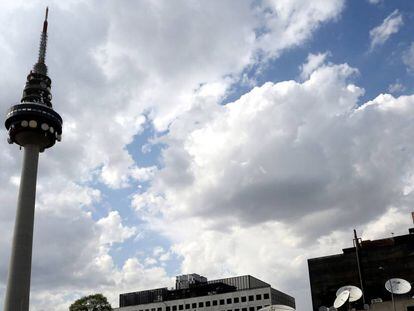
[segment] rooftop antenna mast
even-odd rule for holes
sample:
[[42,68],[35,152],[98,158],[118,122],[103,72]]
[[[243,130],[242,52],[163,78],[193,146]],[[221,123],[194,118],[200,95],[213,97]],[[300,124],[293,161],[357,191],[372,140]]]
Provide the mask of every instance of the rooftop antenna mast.
[[365,305],[365,297],[364,293],[363,280],[361,270],[360,260],[359,255],[360,245],[356,230],[355,229],[353,230],[354,234],[354,242],[355,250],[357,265],[358,273],[360,284],[361,289],[362,293],[363,304]]

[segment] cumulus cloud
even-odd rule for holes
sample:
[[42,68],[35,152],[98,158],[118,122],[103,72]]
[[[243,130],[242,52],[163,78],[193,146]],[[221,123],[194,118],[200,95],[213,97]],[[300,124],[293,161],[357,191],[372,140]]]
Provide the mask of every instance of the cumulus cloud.
[[[296,0],[283,3],[279,1],[211,1],[201,4],[185,1],[156,3],[152,2],[131,2],[120,5],[112,2],[52,1],[50,7],[49,47],[47,61],[53,82],[54,106],[64,119],[63,142],[41,155],[39,172],[31,301],[33,310],[49,309],[52,304],[55,310],[66,310],[69,303],[82,295],[101,290],[116,304],[118,293],[173,283],[162,265],[172,257],[172,251],[167,249],[157,255],[158,266],[146,267],[144,258],[130,257],[121,262],[114,262],[111,251],[113,246],[142,233],[131,226],[126,226],[118,213],[106,201],[105,188],[119,189],[152,180],[159,173],[155,167],[139,167],[126,148],[144,129],[146,123],[152,122],[157,131],[164,131],[177,119],[189,121],[187,111],[198,115],[200,124],[205,124],[212,116],[204,116],[205,108],[221,114],[220,102],[245,68],[279,55],[285,50],[304,43],[322,23],[337,18],[343,7],[343,0],[330,1],[328,5],[315,1]],[[0,52],[5,60],[3,70],[9,73],[1,78],[0,91],[4,96],[0,106],[4,112],[10,104],[19,100],[25,76],[35,60],[39,32],[43,15],[41,1],[3,1],[0,5],[0,19],[9,21],[0,27]],[[0,205],[4,207],[0,216],[0,289],[4,291],[21,161],[21,154],[15,145],[4,147],[0,153]],[[187,171],[186,153],[177,148],[173,164],[182,164],[182,174]],[[149,193],[145,202],[152,197],[156,207],[162,199],[157,193]],[[179,179],[165,170],[161,173],[172,182]],[[27,21],[39,21],[38,29],[35,24],[28,27]],[[188,168],[188,180],[182,179],[182,186],[192,178]],[[174,133],[181,131],[177,121],[174,126]],[[1,138],[5,142],[6,132],[0,129]],[[187,124],[181,128],[183,136],[187,128]]]
[[[311,197],[329,185],[330,173],[323,159],[328,158],[330,151],[315,137],[323,138],[322,134],[330,128],[327,139],[333,139],[333,130],[340,134],[341,128],[336,128],[329,122],[336,122],[336,118],[351,113],[362,90],[351,84],[346,86],[344,81],[356,71],[345,64],[336,66],[323,66],[313,73],[310,79],[301,84],[294,81],[287,81],[276,84],[269,83],[254,89],[237,101],[219,108],[213,113],[204,113],[213,116],[202,127],[194,129],[189,126],[186,131],[175,131],[175,124],[171,126],[169,135],[163,139],[170,146],[164,150],[163,157],[168,161],[153,186],[153,192],[137,196],[135,203],[138,207],[143,202],[149,202],[153,213],[158,204],[167,202],[172,205],[168,212],[177,211],[181,214],[201,213],[206,215],[229,216],[236,216],[249,222],[261,221],[269,217],[269,213],[281,218],[297,216],[293,208],[321,208],[320,199]],[[171,192],[161,190],[171,188]],[[333,168],[340,164],[332,163]],[[279,209],[271,208],[280,205]],[[175,140],[173,145],[169,139]],[[327,122],[322,124],[321,119]]]
[[401,14],[398,10],[394,10],[390,15],[386,17],[380,25],[374,28],[370,32],[370,37],[371,41],[370,45],[372,50],[378,46],[382,45],[389,39],[391,35],[397,33],[403,24],[403,19]]
[[[306,258],[339,252],[338,245],[350,245],[352,238],[350,227],[356,227],[368,238],[388,235],[388,231],[405,233],[401,224],[408,226],[409,210],[413,203],[412,180],[414,164],[412,154],[411,134],[414,130],[410,117],[414,111],[414,96],[394,97],[388,94],[382,94],[363,104],[358,101],[364,90],[351,82],[358,71],[346,64],[328,64],[317,62],[304,82],[288,81],[265,84],[244,95],[240,99],[225,106],[204,107],[203,113],[195,109],[171,124],[169,133],[160,140],[167,145],[162,154],[165,165],[155,176],[151,186],[146,192],[134,195],[133,206],[153,227],[173,240],[175,252],[183,257],[182,272],[190,272],[196,269],[209,276],[218,276],[251,273],[298,297],[298,307],[305,309],[310,303],[304,294],[308,290]],[[396,214],[399,218],[398,222],[391,221]]]

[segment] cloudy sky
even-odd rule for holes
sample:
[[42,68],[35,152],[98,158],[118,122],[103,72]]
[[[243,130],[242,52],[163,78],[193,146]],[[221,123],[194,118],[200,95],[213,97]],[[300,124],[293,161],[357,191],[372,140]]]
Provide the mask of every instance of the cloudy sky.
[[[35,61],[45,5],[50,5],[47,64],[53,83],[54,107],[64,118],[63,141],[41,155],[36,206],[31,302],[32,310],[67,310],[70,303],[84,294],[103,292],[116,307],[119,293],[173,285],[175,276],[184,273],[198,273],[210,278],[251,274],[294,296],[299,310],[311,311],[307,258],[336,253],[352,245],[352,229],[356,228],[365,240],[407,233],[414,202],[414,1],[391,0],[259,0],[197,1],[193,0],[89,1],[3,1],[0,5],[0,109],[5,113],[7,108],[20,100],[25,78]],[[16,145],[8,145],[3,127],[0,131],[0,306],[3,304],[22,157],[22,153]]]

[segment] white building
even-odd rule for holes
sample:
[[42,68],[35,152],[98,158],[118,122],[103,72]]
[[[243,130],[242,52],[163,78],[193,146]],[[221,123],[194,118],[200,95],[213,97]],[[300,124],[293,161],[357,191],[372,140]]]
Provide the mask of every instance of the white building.
[[176,277],[176,289],[161,288],[136,292],[120,294],[120,308],[115,309],[121,311],[256,311],[264,307],[272,305],[279,304],[295,307],[295,299],[288,295],[273,288],[267,283],[249,275],[208,281],[206,278],[196,274],[189,274]]

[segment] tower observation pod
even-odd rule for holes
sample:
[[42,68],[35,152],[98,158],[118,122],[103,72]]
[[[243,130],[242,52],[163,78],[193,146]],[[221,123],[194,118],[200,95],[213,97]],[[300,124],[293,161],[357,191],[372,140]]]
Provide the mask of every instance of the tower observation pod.
[[45,61],[47,41],[48,13],[47,7],[41,35],[38,59],[28,76],[23,92],[21,103],[13,106],[7,112],[5,126],[8,131],[8,143],[14,143],[22,147],[24,152],[16,216],[8,275],[8,279],[3,311],[25,311],[29,310],[30,285],[34,219],[37,173],[39,153],[53,146],[55,142],[61,140],[62,130],[62,117],[52,109],[51,80],[47,74],[47,68]]

